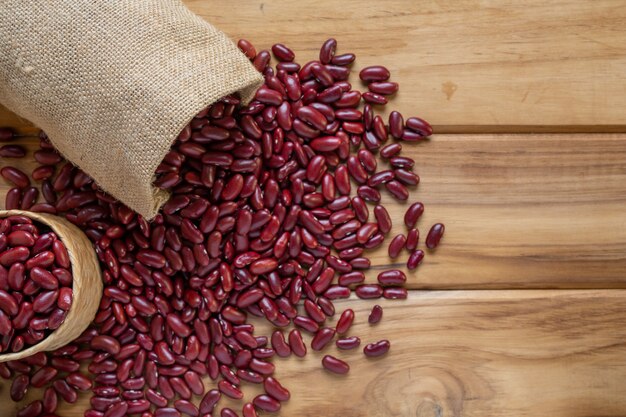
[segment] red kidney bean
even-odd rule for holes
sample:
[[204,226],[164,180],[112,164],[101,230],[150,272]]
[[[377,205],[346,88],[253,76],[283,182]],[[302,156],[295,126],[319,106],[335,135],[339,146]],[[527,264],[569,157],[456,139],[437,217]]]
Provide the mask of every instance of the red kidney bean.
[[300,331],[294,328],[289,334],[289,345],[293,353],[298,357],[305,357],[307,350],[301,335]]
[[220,412],[220,417],[238,417],[238,414],[233,410],[229,408],[223,408]]
[[362,96],[363,100],[368,103],[373,104],[380,104],[382,105],[387,104],[388,100],[385,96],[377,94],[370,92],[366,92],[362,94]]
[[90,345],[92,349],[97,350],[101,350],[110,353],[111,355],[115,355],[119,353],[121,348],[120,343],[114,338],[110,336],[103,335],[99,335],[91,339]]
[[67,402],[72,404],[76,402],[77,398],[77,394],[75,390],[68,385],[65,381],[61,380],[56,380],[58,381],[53,382],[53,387],[59,396],[60,395],[63,399],[63,400]]
[[358,150],[358,157],[360,161],[363,166],[368,172],[372,173],[376,170],[377,164],[376,160],[373,154],[369,151],[365,149]]
[[426,239],[426,245],[429,249],[433,249],[438,246],[443,235],[445,230],[445,226],[440,223],[436,223],[430,229]]
[[154,417],[181,417],[181,413],[177,410],[174,408],[167,407],[163,408],[157,408],[154,413]]
[[272,333],[271,341],[272,347],[276,353],[280,357],[288,357],[291,353],[291,349],[285,340],[283,333],[279,330],[277,330]]
[[388,250],[389,257],[394,258],[398,257],[400,253],[405,246],[407,238],[402,234],[397,234],[392,240],[389,245]]
[[337,322],[336,326],[336,330],[338,334],[342,335],[346,333],[352,324],[354,319],[354,311],[351,309],[346,309],[342,314]]
[[336,374],[347,374],[350,368],[348,364],[345,362],[330,355],[326,355],[322,360],[322,364],[325,369]]
[[35,417],[40,416],[43,412],[43,405],[41,401],[34,401],[29,404],[17,412],[16,417]]
[[390,342],[387,340],[380,340],[380,341],[366,345],[363,350],[364,354],[369,357],[377,357],[386,354],[389,350],[390,346]]
[[407,261],[407,268],[411,270],[416,269],[419,264],[421,263],[424,257],[424,252],[421,250],[414,250],[416,251],[412,252]]
[[410,251],[414,251],[416,248],[418,244],[419,237],[419,233],[418,229],[410,229],[407,235],[405,247]]
[[7,181],[13,184],[17,187],[22,189],[26,188],[30,186],[30,181],[27,175],[20,170],[16,168],[12,167],[5,167],[0,170],[0,175]]
[[10,389],[10,396],[12,400],[17,402],[23,399],[27,392],[30,381],[28,375],[20,375],[13,379]]
[[358,286],[355,291],[358,297],[364,299],[368,299],[379,298],[382,296],[383,290],[379,285],[375,284],[364,284]]
[[236,387],[230,383],[224,380],[223,380],[218,383],[218,385],[219,391],[223,394],[231,398],[235,399],[239,399],[243,398],[243,393]]
[[[303,106],[297,110],[296,115],[299,119],[309,124],[313,127],[319,130],[324,130],[327,125],[327,120],[324,114],[317,110],[313,107],[309,106]],[[329,150],[334,150],[333,148]]]
[[271,49],[275,57],[281,61],[286,62],[290,62],[294,60],[295,56],[294,52],[290,49],[284,45],[279,43],[280,44],[274,44]]
[[420,180],[419,176],[411,172],[404,169],[395,169],[394,173],[397,180],[405,185],[414,186],[418,185]]
[[199,411],[197,407],[192,403],[188,401],[183,399],[179,399],[174,402],[174,404],[175,408],[183,414],[184,414],[188,415],[192,417],[195,417],[199,416]]
[[26,150],[22,146],[16,145],[5,145],[0,148],[0,157],[11,158],[23,158],[26,154]]
[[371,92],[382,95],[390,95],[395,94],[398,90],[398,84],[394,82],[371,82],[368,86],[368,88]]
[[6,193],[5,202],[5,208],[8,210],[19,209],[22,197],[22,193],[21,189],[16,187],[11,189]]
[[372,309],[368,318],[368,321],[370,324],[374,324],[378,323],[381,319],[383,314],[383,310],[381,306],[377,305],[375,305]]
[[411,117],[406,120],[406,127],[411,130],[417,133],[421,136],[429,136],[433,134],[433,130],[430,124],[424,120],[420,118],[416,117]]
[[30,252],[28,248],[23,246],[19,246],[7,250],[0,254],[0,264],[4,266],[10,266],[16,263],[20,262],[24,262],[29,260]]
[[380,192],[374,188],[371,187],[366,185],[361,185],[363,186],[359,186],[357,190],[357,194],[366,201],[371,202],[379,202],[381,198]]
[[42,411],[46,413],[52,414],[56,411],[58,403],[58,398],[55,390],[51,386],[44,391],[42,402]]
[[237,45],[242,52],[250,59],[254,59],[256,55],[256,51],[253,45],[248,41],[244,39],[240,39],[237,44]]
[[320,49],[319,58],[321,63],[325,65],[331,63],[334,58],[337,45],[337,41],[332,38],[326,40]]
[[386,81],[390,76],[388,69],[382,66],[369,66],[362,69],[359,74],[360,79],[364,81],[370,83],[368,82]]
[[258,408],[264,411],[269,412],[276,412],[281,409],[281,405],[279,401],[271,397],[272,396],[262,394],[257,396],[253,400],[253,404]]
[[418,219],[420,218],[424,211],[424,205],[420,202],[416,202],[411,205],[407,210],[405,214],[404,219],[405,223],[408,228],[414,228],[416,224]]
[[408,292],[405,288],[399,287],[388,287],[384,289],[383,293],[383,297],[387,299],[406,299],[408,296]]
[[331,341],[335,334],[335,330],[331,328],[325,327],[322,328],[316,333],[311,342],[311,346],[313,350],[318,351],[323,350]]
[[221,397],[220,391],[216,390],[217,389],[212,389],[207,392],[201,401],[199,406],[199,410],[202,415],[207,414],[212,412]]
[[109,407],[106,411],[104,415],[104,417],[121,417],[125,416],[127,411],[128,411],[128,403],[124,401],[116,403],[115,403]]
[[268,394],[275,399],[282,402],[290,400],[290,395],[289,391],[280,384],[280,382],[272,377],[267,377],[264,381],[264,388],[267,394]]
[[343,350],[349,350],[357,348],[360,344],[361,343],[360,338],[359,338],[355,336],[353,336],[349,337],[341,338],[336,341],[336,345],[338,349]]
[[408,198],[408,191],[405,186],[396,180],[389,181],[385,185],[388,191],[397,199],[403,201]]
[[402,271],[398,270],[388,270],[382,272],[378,274],[377,279],[380,284],[385,285],[400,285],[406,283],[406,275]]

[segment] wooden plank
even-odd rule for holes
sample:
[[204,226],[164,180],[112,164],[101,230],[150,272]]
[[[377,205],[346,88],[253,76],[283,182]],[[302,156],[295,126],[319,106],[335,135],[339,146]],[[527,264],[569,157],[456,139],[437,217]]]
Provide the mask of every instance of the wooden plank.
[[468,0],[449,2],[418,2],[410,0],[393,0],[365,3],[360,0],[299,2],[285,0],[239,1],[236,7],[225,7],[219,0],[185,0],[189,7],[236,39],[244,36],[260,48],[268,48],[278,40],[292,47],[300,59],[314,59],[322,42],[331,35],[339,41],[339,52],[357,53],[357,68],[374,64],[386,64],[402,87],[392,106],[408,114],[420,115],[433,122],[439,132],[624,131],[626,119],[622,110],[626,104],[626,4],[610,0],[584,2],[573,0],[544,1],[534,0],[487,2]]
[[[431,141],[415,145],[405,145],[404,152],[416,160],[416,169],[422,180],[411,201],[423,201],[427,210],[418,225],[423,237],[432,223],[442,221],[448,226],[442,244],[433,256],[428,256],[416,272],[409,274],[409,287],[414,288],[462,289],[475,288],[605,288],[626,286],[626,256],[626,212],[623,208],[626,201],[626,136],[622,134],[593,135],[438,135]],[[406,254],[396,260],[388,258],[385,246],[370,254],[374,267],[368,274],[373,281],[377,272],[390,266],[401,267],[406,260]],[[402,219],[407,206],[392,200],[383,192],[384,201],[395,223],[392,234],[406,232]],[[3,181],[0,185],[0,195],[4,195],[8,188]],[[32,170],[33,160],[25,165],[20,162],[18,166]],[[0,161],[0,166],[17,162],[13,160]]]
[[[291,390],[292,398],[284,406],[279,416],[417,416],[421,417],[450,416],[532,416],[543,415],[576,417],[599,416],[622,416],[626,407],[626,389],[622,382],[626,376],[625,345],[626,290],[480,291],[413,292],[407,302],[384,302],[384,320],[376,326],[366,325],[366,317],[373,303],[355,300],[337,302],[338,309],[349,307],[356,311],[356,323],[349,333],[361,337],[364,344],[386,338],[392,341],[391,352],[385,357],[372,360],[364,357],[360,351],[338,352],[334,346],[321,353],[311,352],[304,359],[292,358],[276,360],[278,379]],[[321,369],[320,360],[324,354],[334,354],[350,363],[352,371],[346,376],[331,375]],[[80,417],[88,404],[88,396],[83,396],[75,406],[62,405],[58,414],[65,417]],[[11,401],[0,401],[0,415],[12,415],[14,407]],[[259,390],[245,383],[246,398],[250,399]],[[8,384],[0,382],[0,398],[8,398]],[[259,335],[271,329],[257,325]],[[205,381],[208,388],[213,386],[212,381]],[[233,404],[223,400],[219,406]]]
[[[626,119],[622,110],[626,104],[626,6],[623,2],[608,0],[588,2],[573,0],[544,1],[534,0],[487,2],[464,0],[449,2],[418,2],[410,0],[393,0],[364,3],[360,0],[300,2],[285,0],[241,0],[232,8],[217,0],[184,0],[191,9],[226,32],[234,39],[246,37],[260,48],[269,48],[274,42],[284,42],[294,49],[300,59],[315,59],[320,44],[330,35],[339,40],[339,52],[355,52],[358,57],[355,69],[374,64],[385,64],[391,69],[393,80],[400,82],[401,90],[390,106],[410,115],[420,115],[431,121],[439,132],[625,132]],[[0,109],[0,126],[7,119],[6,112]]]

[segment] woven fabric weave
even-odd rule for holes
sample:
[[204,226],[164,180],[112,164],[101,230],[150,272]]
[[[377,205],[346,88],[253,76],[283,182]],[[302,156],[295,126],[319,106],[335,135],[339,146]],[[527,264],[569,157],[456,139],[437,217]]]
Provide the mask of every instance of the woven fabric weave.
[[167,194],[152,187],[154,173],[179,133],[198,112],[225,95],[237,92],[246,103],[262,83],[262,77],[228,37],[192,12],[177,0],[2,0],[0,19],[0,102],[16,113],[41,127],[63,155],[94,178],[100,187],[148,219],[152,218],[167,198]]

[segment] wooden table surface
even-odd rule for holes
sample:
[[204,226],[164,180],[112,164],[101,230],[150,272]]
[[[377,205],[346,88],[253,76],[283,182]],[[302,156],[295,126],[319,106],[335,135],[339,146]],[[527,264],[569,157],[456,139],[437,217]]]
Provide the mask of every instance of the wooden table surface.
[[[389,107],[432,121],[437,133],[430,142],[407,148],[423,181],[414,197],[428,208],[419,225],[424,229],[437,220],[447,224],[444,242],[409,279],[410,295],[405,302],[383,302],[385,317],[377,327],[365,324],[372,302],[345,300],[337,306],[355,308],[358,323],[353,332],[367,342],[389,337],[393,348],[387,357],[371,361],[355,353],[338,355],[351,362],[351,374],[336,378],[320,369],[318,354],[278,361],[277,376],[292,391],[292,399],[283,406],[280,416],[581,416],[626,416],[626,184],[626,1],[602,0],[437,1],[391,0],[370,3],[356,0],[301,2],[282,0],[238,1],[229,6],[217,0],[186,0],[188,6],[235,38],[245,37],[263,49],[280,40],[294,49],[301,60],[315,57],[320,44],[330,35],[338,39],[340,52],[356,52],[356,68],[384,62],[402,89]],[[37,129],[0,108],[0,125],[14,126],[27,136]],[[86,396],[76,405],[62,407],[61,416],[80,417],[89,401]],[[373,254],[375,271],[392,264],[383,249]],[[394,219],[401,216],[406,206],[388,200]],[[15,408],[9,401],[1,401],[0,415],[13,415]],[[8,383],[0,384],[0,397],[7,397]],[[23,142],[34,148],[34,140],[24,137]],[[8,187],[0,183],[0,196]]]

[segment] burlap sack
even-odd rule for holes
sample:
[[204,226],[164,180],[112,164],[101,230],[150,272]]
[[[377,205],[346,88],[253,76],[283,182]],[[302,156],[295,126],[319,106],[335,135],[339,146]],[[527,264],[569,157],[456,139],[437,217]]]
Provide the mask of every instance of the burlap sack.
[[189,10],[178,0],[0,0],[0,102],[16,113],[41,127],[64,156],[92,176],[103,189],[146,217],[151,219],[168,196],[152,187],[155,171],[180,131],[198,112],[221,97],[238,91],[244,101],[249,101],[263,79],[229,38]]

